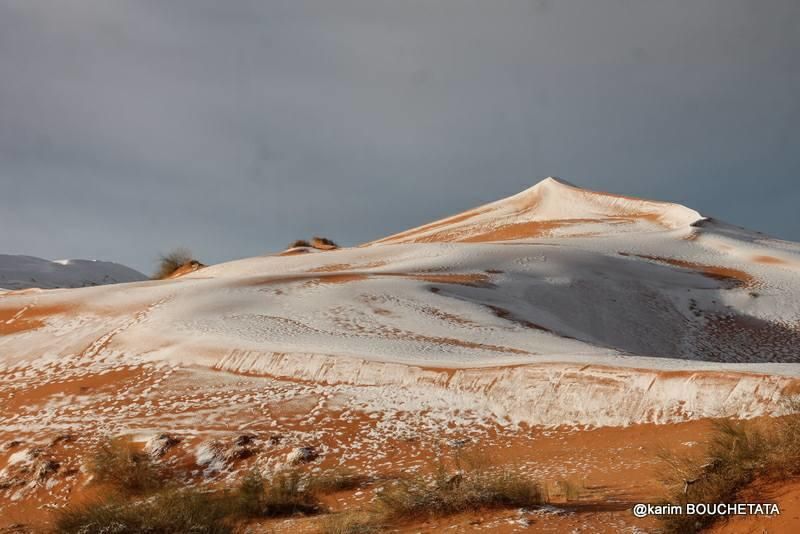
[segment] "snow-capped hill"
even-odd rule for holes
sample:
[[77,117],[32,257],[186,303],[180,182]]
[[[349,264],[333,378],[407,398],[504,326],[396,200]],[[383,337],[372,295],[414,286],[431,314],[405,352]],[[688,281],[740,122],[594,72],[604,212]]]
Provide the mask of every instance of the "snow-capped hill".
[[34,288],[48,289],[57,288],[75,288],[147,280],[146,276],[138,271],[117,263],[94,260],[68,259],[53,261],[31,256],[0,254],[0,288],[11,290]]
[[[218,264],[165,281],[31,294],[5,294],[0,300],[0,369],[43,376],[45,367],[62,380],[73,361],[81,374],[87,361],[95,368],[152,363],[338,384],[392,388],[393,392],[413,391],[422,404],[403,407],[414,412],[437,394],[428,390],[435,387],[483,398],[498,413],[533,424],[621,424],[734,414],[755,415],[771,410],[782,389],[800,377],[800,247],[710,219],[684,206],[589,191],[549,178],[520,194],[379,241],[380,245],[302,254],[281,253]],[[48,262],[55,270],[71,266]]]
[[692,224],[705,218],[696,211],[678,204],[640,199],[625,196],[586,190],[559,179],[551,177],[518,194],[377,241],[372,244],[428,242],[475,242],[525,240],[551,237],[612,235],[624,232],[647,232],[671,230],[690,232]]

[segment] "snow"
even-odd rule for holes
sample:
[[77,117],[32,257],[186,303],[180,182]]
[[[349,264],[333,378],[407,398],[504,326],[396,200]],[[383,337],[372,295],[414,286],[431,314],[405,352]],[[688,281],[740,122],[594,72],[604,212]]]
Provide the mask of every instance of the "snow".
[[13,290],[32,288],[72,288],[147,280],[146,276],[130,268],[116,263],[94,260],[85,260],[65,259],[52,261],[31,256],[0,254],[0,289]]
[[[0,370],[22,373],[73,360],[97,368],[146,364],[188,366],[351,387],[371,409],[423,410],[434,405],[461,406],[517,423],[618,425],[732,415],[753,416],[775,410],[781,394],[800,374],[800,246],[710,219],[686,207],[586,191],[551,178],[515,196],[365,246],[310,254],[257,257],[211,266],[174,280],[0,297],[0,328],[19,329],[0,337]],[[533,228],[533,235],[501,234],[510,224],[570,221]],[[37,316],[37,309],[71,309]]]
[[584,190],[557,178],[548,178],[518,194],[463,213],[376,241],[376,245],[415,242],[465,241],[472,240],[484,241],[482,237],[515,225],[530,225],[534,223],[552,223],[541,229],[554,236],[597,235],[616,235],[622,233],[634,232],[647,234],[655,231],[672,230],[688,231],[692,225],[705,218],[696,211],[676,204],[638,199]]

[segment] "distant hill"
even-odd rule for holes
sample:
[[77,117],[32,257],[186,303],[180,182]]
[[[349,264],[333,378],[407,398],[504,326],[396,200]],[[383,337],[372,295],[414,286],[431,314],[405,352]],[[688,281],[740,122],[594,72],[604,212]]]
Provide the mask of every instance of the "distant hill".
[[73,288],[147,280],[146,276],[138,271],[117,263],[93,260],[70,259],[53,261],[36,257],[20,255],[0,255],[0,289],[14,290],[32,288]]

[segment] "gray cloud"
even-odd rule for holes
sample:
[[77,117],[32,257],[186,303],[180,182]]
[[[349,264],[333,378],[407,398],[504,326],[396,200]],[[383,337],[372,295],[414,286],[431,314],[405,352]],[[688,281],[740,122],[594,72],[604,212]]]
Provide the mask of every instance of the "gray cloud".
[[98,257],[149,270],[159,250],[185,244],[210,263],[262,253],[316,232],[352,245],[519,191],[546,175],[558,175],[586,187],[681,202],[726,220],[800,241],[800,149],[800,64],[800,4],[795,0],[711,0],[689,3],[673,0],[475,1],[471,0],[207,1],[0,0],[0,251],[54,257]]

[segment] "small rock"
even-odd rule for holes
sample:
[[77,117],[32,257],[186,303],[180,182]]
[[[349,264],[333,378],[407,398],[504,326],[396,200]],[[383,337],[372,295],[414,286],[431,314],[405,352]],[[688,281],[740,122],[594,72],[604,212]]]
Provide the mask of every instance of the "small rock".
[[39,448],[29,448],[31,449],[21,450],[11,454],[7,461],[7,465],[19,465],[21,469],[31,465],[35,459],[39,457],[42,454],[43,450]]
[[207,473],[215,471],[219,471],[223,469],[225,465],[225,447],[218,441],[205,442],[199,445],[196,452],[196,464],[205,468]]
[[229,446],[217,440],[202,443],[198,448],[196,452],[196,459],[199,466],[206,468],[206,474],[216,471],[220,471],[229,465],[230,463],[248,458],[256,454],[259,449],[255,435],[239,435]]
[[180,439],[165,433],[152,436],[146,443],[144,448],[145,452],[155,459],[162,457],[168,450],[176,445],[180,442]]
[[58,471],[60,464],[56,461],[51,459],[47,459],[41,461],[37,463],[34,469],[34,476],[38,482],[42,482]]
[[259,448],[256,446],[257,436],[253,434],[242,434],[235,439],[231,447],[226,451],[225,458],[228,462],[247,458],[253,456]]
[[256,454],[254,450],[248,447],[242,446],[233,446],[225,452],[225,461],[228,462],[245,459],[250,457]]
[[297,447],[287,454],[286,460],[289,464],[294,465],[310,462],[318,458],[319,454],[315,447],[311,446]]

